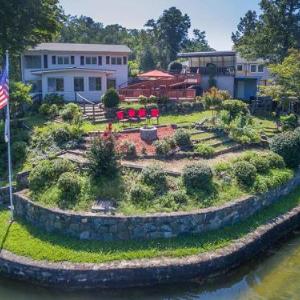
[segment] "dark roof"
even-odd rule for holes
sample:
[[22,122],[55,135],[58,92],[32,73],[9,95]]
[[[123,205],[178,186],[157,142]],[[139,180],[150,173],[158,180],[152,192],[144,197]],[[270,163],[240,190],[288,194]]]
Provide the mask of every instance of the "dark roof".
[[42,43],[28,50],[31,51],[53,51],[74,52],[111,52],[130,53],[131,51],[128,46],[124,45],[120,45],[100,44],[88,44],[68,43]]
[[236,54],[236,52],[234,51],[209,51],[207,52],[196,52],[180,53],[179,52],[178,57],[204,57],[221,56],[235,56]]

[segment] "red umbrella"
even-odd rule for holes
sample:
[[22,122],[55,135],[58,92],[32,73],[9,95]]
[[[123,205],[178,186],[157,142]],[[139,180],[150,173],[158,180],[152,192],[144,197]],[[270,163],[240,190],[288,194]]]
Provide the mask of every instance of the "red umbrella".
[[145,78],[161,78],[170,79],[174,78],[174,76],[166,72],[165,72],[158,70],[154,70],[144,73],[138,75],[138,77]]

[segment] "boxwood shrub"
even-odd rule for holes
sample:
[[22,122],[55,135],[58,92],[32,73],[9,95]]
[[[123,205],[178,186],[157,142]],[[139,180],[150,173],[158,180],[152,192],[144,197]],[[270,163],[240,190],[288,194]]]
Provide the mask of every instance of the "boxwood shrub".
[[245,161],[237,161],[233,166],[233,173],[236,178],[238,183],[242,185],[247,187],[251,187],[254,183],[257,174],[257,170],[254,165],[249,162]]
[[191,141],[190,135],[186,130],[182,129],[177,129],[174,135],[174,139],[177,145],[182,148],[190,148],[192,146],[192,142]]
[[212,183],[213,174],[211,168],[205,164],[199,163],[200,164],[189,165],[184,168],[182,176],[183,182],[187,190],[206,190],[210,188]]
[[157,187],[166,186],[166,174],[162,168],[156,165],[152,165],[154,166],[148,166],[144,168],[143,169],[141,175],[141,182],[147,185],[154,186],[152,187]]
[[138,183],[137,183],[130,189],[129,196],[130,201],[136,205],[144,206],[150,201],[154,198],[154,194],[153,190],[149,186]]
[[57,186],[61,193],[61,197],[62,199],[67,201],[72,202],[76,201],[79,197],[81,190],[81,179],[79,175],[73,172],[66,172],[62,174],[61,174],[58,180],[57,185]]

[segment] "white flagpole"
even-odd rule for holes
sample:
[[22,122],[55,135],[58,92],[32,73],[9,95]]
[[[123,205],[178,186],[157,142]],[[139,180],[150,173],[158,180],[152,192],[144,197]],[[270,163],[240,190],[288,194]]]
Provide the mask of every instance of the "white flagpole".
[[[7,143],[8,147],[8,169],[9,175],[8,173],[9,179],[9,189],[10,205],[11,217],[11,221],[13,221],[14,215],[13,195],[12,184],[12,172],[11,153],[11,144],[10,125],[10,115],[9,102],[9,98],[7,102],[6,113],[6,120],[8,125],[7,128],[7,133],[8,139]],[[9,53],[7,49],[6,51],[6,65],[8,84],[9,82]]]

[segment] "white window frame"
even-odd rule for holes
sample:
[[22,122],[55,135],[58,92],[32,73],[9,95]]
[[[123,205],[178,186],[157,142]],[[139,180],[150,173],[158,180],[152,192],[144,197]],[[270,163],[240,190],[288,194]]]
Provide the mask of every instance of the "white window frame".
[[[259,64],[257,67],[257,72],[259,73],[263,73],[264,71],[264,65],[263,64]],[[259,71],[259,67],[262,67],[262,71]]]
[[[122,65],[123,63],[123,57],[117,56],[112,56],[111,59],[111,65]],[[120,63],[117,62],[119,61]]]
[[57,65],[69,65],[70,63],[70,56],[57,56]]
[[[84,92],[85,88],[85,78],[81,76],[76,76],[73,78],[74,90],[76,92]],[[82,80],[83,85],[83,89],[80,90],[76,90],[75,87],[75,80],[78,79]]]
[[[242,72],[244,69],[244,68],[243,64],[237,64],[237,70],[238,72]],[[241,70],[238,70],[239,67],[241,67]]]
[[[64,92],[65,86],[64,77],[49,77],[47,78],[48,92],[51,93],[57,93],[57,92],[59,93]],[[61,80],[62,78],[63,84],[63,89],[60,91],[57,90],[57,84],[56,80],[60,79],[58,80]],[[50,79],[54,79],[55,81],[55,90],[50,90],[49,87],[49,81]]]
[[[250,64],[250,73],[257,73],[258,65],[256,64]],[[252,71],[252,66],[255,66],[255,71]]]
[[[97,65],[97,56],[86,56],[85,59],[85,64],[88,65]],[[94,59],[94,63],[93,61]]]
[[[88,78],[88,83],[89,91],[96,92],[102,91],[102,77],[101,77],[92,76]],[[99,77],[100,81],[100,89],[96,89],[96,81]],[[95,79],[95,89],[91,89],[91,79]]]

